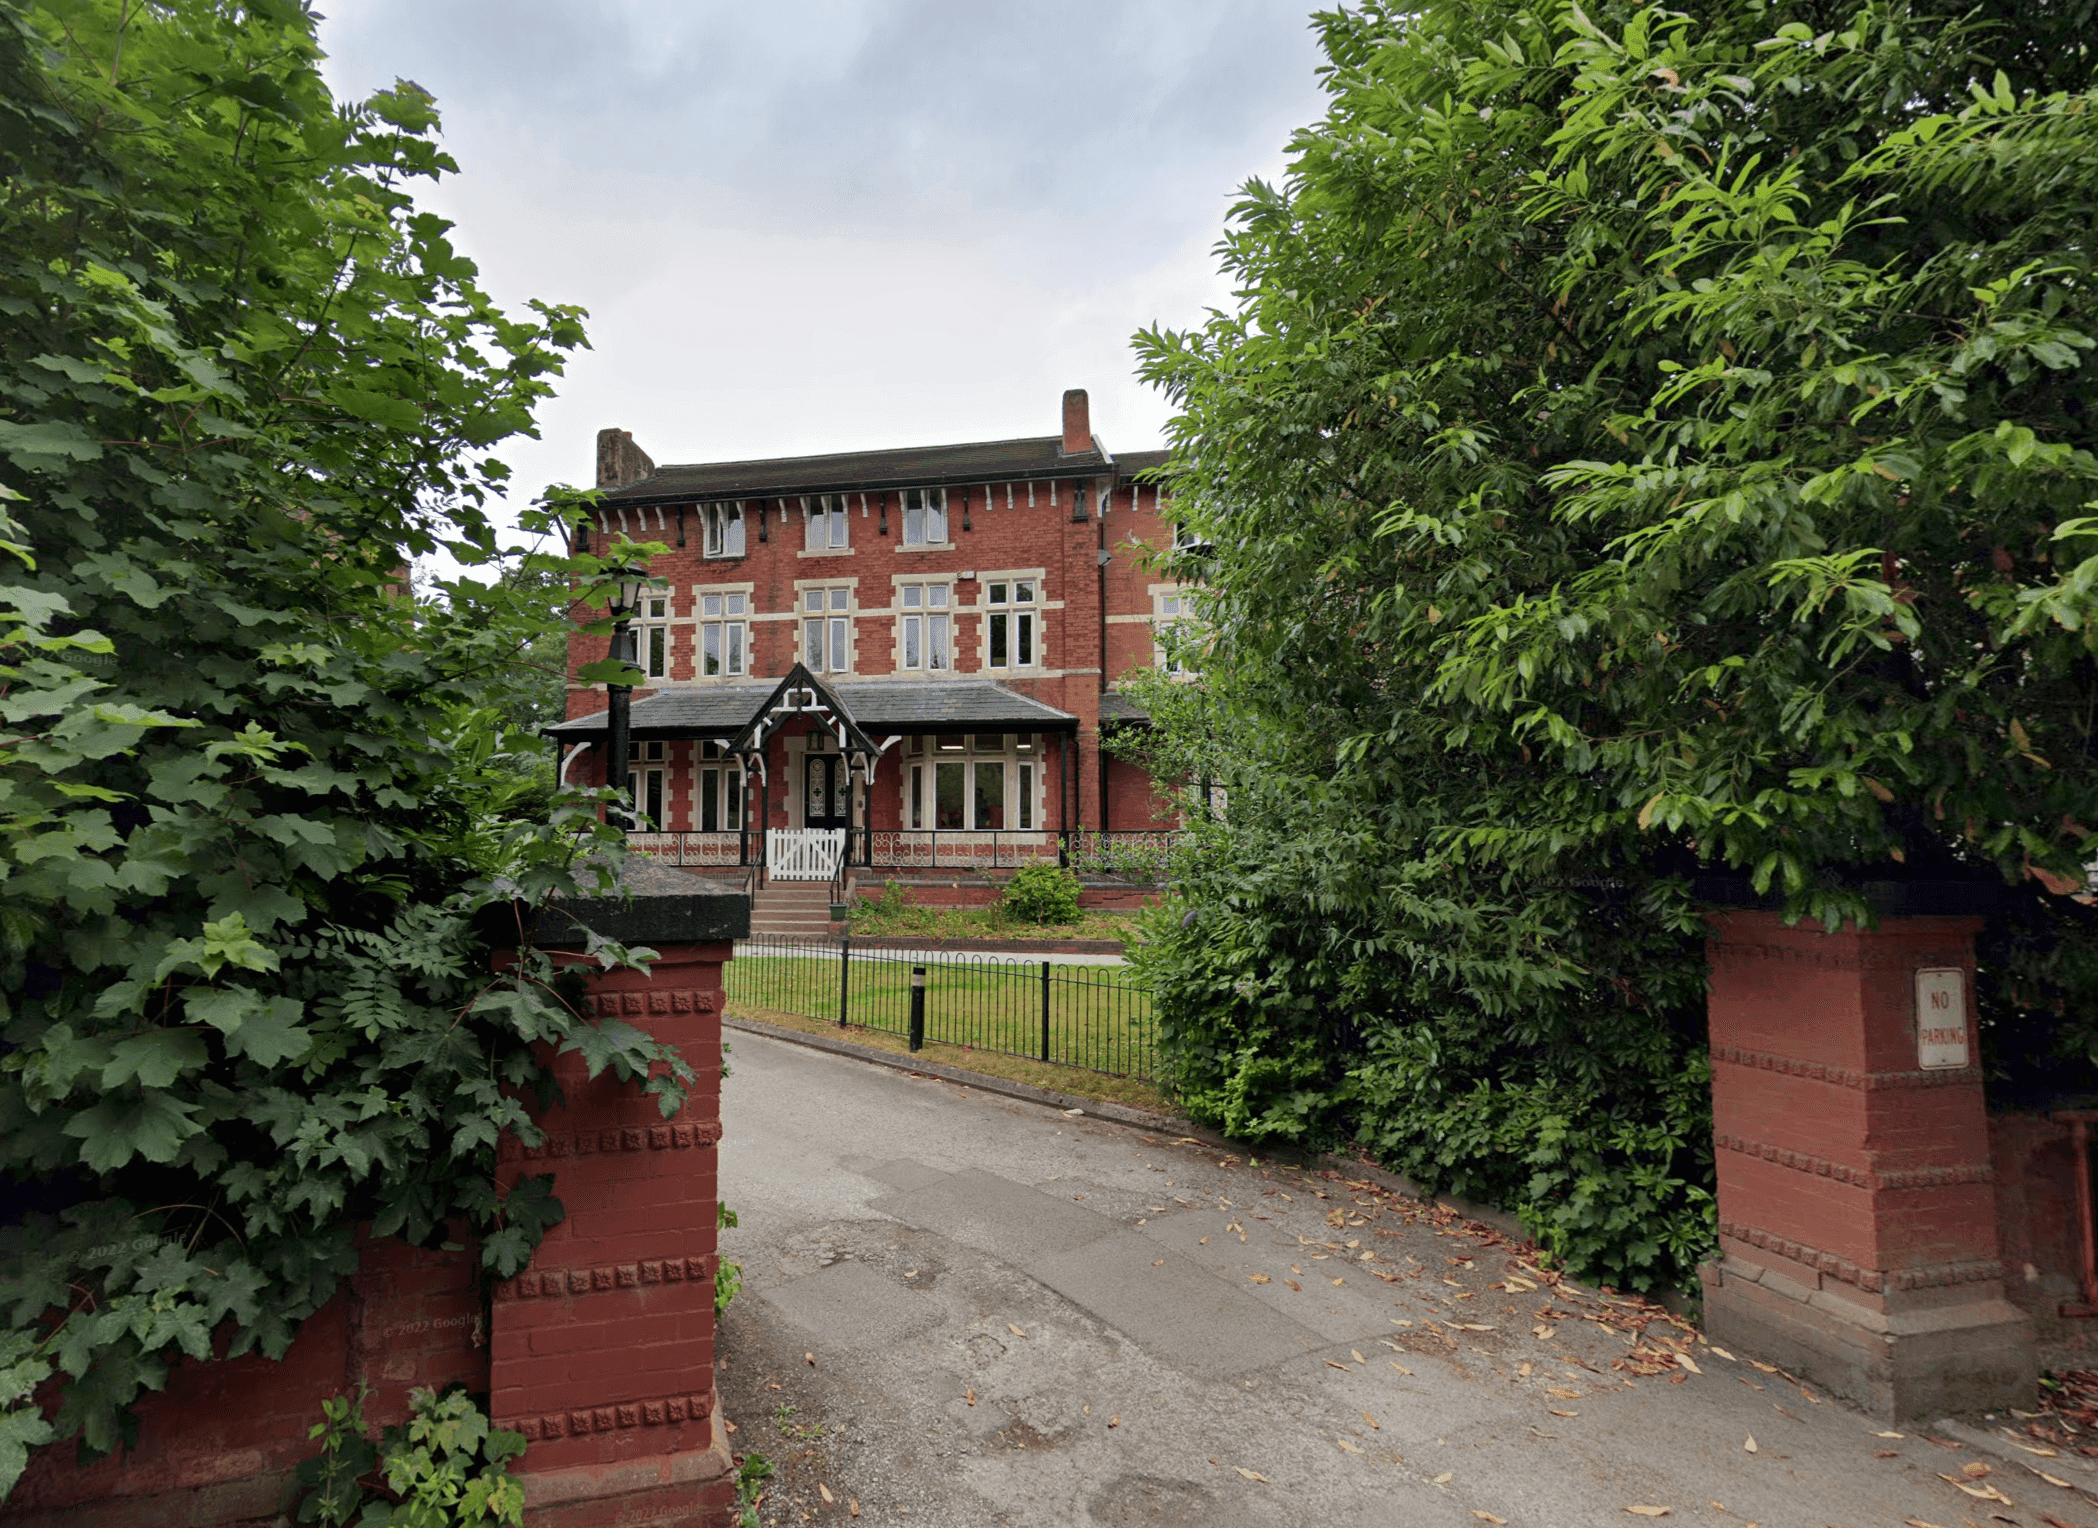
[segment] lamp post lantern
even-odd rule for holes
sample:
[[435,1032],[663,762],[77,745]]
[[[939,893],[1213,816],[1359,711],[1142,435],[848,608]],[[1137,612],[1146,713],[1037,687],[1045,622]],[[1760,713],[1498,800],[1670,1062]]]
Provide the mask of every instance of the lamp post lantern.
[[[607,748],[607,784],[626,795],[627,807],[616,807],[618,825],[631,830],[634,818],[631,811],[629,718],[631,686],[608,683]],[[611,648],[611,657],[632,662],[630,620],[639,608],[646,581],[639,578],[622,578],[616,583],[611,613],[614,618]]]

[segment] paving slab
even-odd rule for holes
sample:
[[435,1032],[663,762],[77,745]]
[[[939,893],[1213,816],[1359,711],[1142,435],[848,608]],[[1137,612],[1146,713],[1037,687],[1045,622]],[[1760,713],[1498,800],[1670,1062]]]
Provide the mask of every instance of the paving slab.
[[761,1296],[785,1317],[831,1347],[854,1351],[888,1348],[941,1322],[944,1312],[927,1293],[915,1292],[856,1261],[837,1263],[824,1270],[765,1290]]
[[868,1208],[1016,1263],[1085,1245],[1112,1232],[1115,1224],[1060,1195],[1045,1194],[1015,1180],[972,1168],[955,1173],[923,1187],[870,1200]]

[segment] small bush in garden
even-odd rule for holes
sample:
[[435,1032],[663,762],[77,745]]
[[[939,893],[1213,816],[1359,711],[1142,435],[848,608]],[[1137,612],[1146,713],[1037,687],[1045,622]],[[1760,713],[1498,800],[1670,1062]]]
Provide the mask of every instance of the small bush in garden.
[[344,1528],[452,1528],[456,1525],[487,1523],[522,1528],[524,1503],[523,1486],[507,1473],[508,1463],[525,1453],[526,1441],[522,1434],[493,1427],[473,1397],[458,1388],[442,1393],[419,1387],[411,1395],[411,1416],[406,1426],[387,1428],[376,1446],[363,1436],[363,1392],[323,1402],[324,1419],[310,1434],[322,1442],[323,1454],[299,1467],[299,1481],[310,1490],[299,1507],[298,1522]]
[[1076,922],[1080,915],[1080,887],[1076,878],[1061,868],[1044,863],[1023,866],[1015,874],[1001,897],[1000,906],[1007,916],[1017,921],[1041,924]]

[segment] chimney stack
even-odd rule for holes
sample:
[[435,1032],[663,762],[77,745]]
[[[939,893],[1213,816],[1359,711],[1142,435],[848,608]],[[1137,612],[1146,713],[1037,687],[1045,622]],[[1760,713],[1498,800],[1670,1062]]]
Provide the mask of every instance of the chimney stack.
[[1063,408],[1062,455],[1073,455],[1093,451],[1092,433],[1090,429],[1088,393],[1083,389],[1070,389],[1063,394]]
[[631,432],[613,427],[599,430],[597,438],[597,458],[596,487],[602,490],[621,488],[653,476],[655,465],[650,457],[633,442]]

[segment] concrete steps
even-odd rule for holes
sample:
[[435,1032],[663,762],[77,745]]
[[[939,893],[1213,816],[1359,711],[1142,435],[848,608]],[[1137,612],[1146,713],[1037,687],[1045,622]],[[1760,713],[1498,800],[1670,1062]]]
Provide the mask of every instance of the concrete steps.
[[752,904],[751,929],[753,936],[820,937],[836,933],[839,929],[829,918],[829,883],[776,882],[755,891]]

